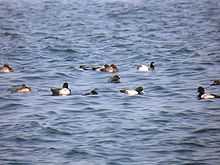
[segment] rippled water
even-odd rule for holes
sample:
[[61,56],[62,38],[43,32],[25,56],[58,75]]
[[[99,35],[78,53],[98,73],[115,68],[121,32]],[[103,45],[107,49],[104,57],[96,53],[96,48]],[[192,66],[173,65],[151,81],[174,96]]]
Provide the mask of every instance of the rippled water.
[[[179,0],[103,0],[83,1],[69,0],[62,1],[54,0],[37,0],[33,1],[25,0],[0,0],[0,66],[7,62],[15,69],[15,73],[0,73],[0,164],[107,164],[111,165],[128,164],[149,164],[153,165],[176,164],[199,164],[216,165],[220,163],[220,100],[197,100],[197,86],[204,86],[207,91],[220,94],[220,86],[210,87],[211,80],[220,78],[220,0],[203,0],[197,1]],[[122,83],[118,84],[112,84],[107,81],[114,74],[91,71],[78,71],[79,64],[94,65],[101,65],[114,63],[119,66]],[[63,82],[68,82],[73,93],[71,96],[63,97],[51,96],[50,88],[62,86]],[[141,96],[130,97],[119,92],[120,89],[133,88],[140,85],[145,88],[145,94]],[[25,94],[11,94],[9,88],[24,83],[31,87],[33,92]],[[149,65],[150,61],[155,61],[157,70],[150,72],[140,72],[136,71],[136,65],[141,64]],[[99,95],[85,97],[80,94],[98,87]]]

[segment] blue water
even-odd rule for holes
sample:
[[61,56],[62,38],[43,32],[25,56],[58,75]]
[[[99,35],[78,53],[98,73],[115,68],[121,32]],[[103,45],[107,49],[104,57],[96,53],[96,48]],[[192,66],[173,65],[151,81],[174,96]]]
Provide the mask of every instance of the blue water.
[[[7,63],[11,65],[15,71],[14,73],[0,73],[0,164],[37,164],[122,165],[126,164],[139,165],[143,164],[158,165],[215,165],[220,164],[220,100],[197,100],[197,86],[204,86],[207,92],[220,94],[220,86],[209,86],[215,78],[220,80],[220,0],[203,0],[197,1],[179,0],[95,0],[89,1],[66,0],[62,1],[54,0],[10,0],[0,0],[0,65]],[[115,63],[120,69],[122,83],[116,84],[108,83],[108,79],[115,74],[90,71],[82,71],[78,70],[79,65],[99,65]],[[65,97],[51,96],[50,88],[61,87],[64,82],[68,82],[73,94]],[[146,94],[132,97],[119,93],[119,89],[134,88],[142,85]],[[32,88],[33,92],[24,94],[12,94],[9,89],[20,84],[26,84]],[[136,71],[136,65],[143,64],[148,65],[151,61],[155,61],[156,67],[155,71],[149,72],[140,72]],[[89,91],[96,88],[99,95],[95,96],[82,96],[81,94]]]

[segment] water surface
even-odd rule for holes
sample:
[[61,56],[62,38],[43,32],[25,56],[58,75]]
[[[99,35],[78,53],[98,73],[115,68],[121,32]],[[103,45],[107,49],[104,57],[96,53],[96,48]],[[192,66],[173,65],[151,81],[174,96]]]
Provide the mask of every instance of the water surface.
[[[220,86],[210,87],[213,79],[220,79],[220,2],[216,0],[202,0],[193,2],[185,0],[178,1],[172,0],[139,0],[135,1],[127,0],[103,0],[83,1],[69,0],[61,1],[55,0],[13,1],[0,0],[0,65],[7,63],[14,67],[15,73],[0,73],[0,164],[106,164],[110,165],[131,164],[148,164],[155,165],[174,164],[217,165],[220,161],[220,100],[196,100],[198,86],[203,86],[209,92],[220,94]],[[122,84],[112,84],[107,81],[114,74],[91,71],[78,71],[79,64],[94,65],[102,65],[107,63],[119,65]],[[63,82],[68,82],[72,91],[72,95],[65,97],[57,97],[51,96],[50,88],[62,86]],[[120,89],[134,88],[138,86],[144,86],[145,94],[140,96],[130,97],[119,92]],[[31,87],[33,92],[24,94],[11,94],[9,88],[24,83]],[[136,71],[136,65],[143,64],[148,65],[151,61],[155,61],[157,70],[150,72],[140,72]],[[85,97],[80,94],[98,87],[99,95]]]

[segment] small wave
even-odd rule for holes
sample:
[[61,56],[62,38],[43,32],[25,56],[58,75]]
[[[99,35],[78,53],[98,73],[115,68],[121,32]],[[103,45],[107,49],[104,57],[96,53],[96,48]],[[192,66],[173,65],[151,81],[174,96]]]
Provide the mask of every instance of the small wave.
[[61,76],[63,76],[67,78],[67,77],[72,78],[72,77],[64,73],[58,72],[57,71],[56,75]]
[[17,33],[5,32],[2,34],[6,36],[11,36],[15,38],[17,38],[21,35]]
[[172,54],[183,53],[191,53],[195,51],[190,50],[187,48],[183,47],[183,48],[173,51]]
[[53,134],[66,135],[73,135],[71,133],[64,131],[59,130],[55,128],[50,127],[47,127],[43,129],[48,133]]
[[206,68],[200,67],[196,67],[192,69],[195,71],[202,71],[206,70]]
[[11,103],[3,106],[1,106],[2,111],[3,110],[5,109],[9,110],[13,110],[19,107],[25,106],[23,104]]
[[58,52],[62,52],[73,53],[77,53],[78,51],[74,49],[70,48],[60,48],[51,46],[47,46],[49,47],[44,48],[50,51]]
[[26,137],[16,136],[15,139],[16,142],[56,142],[57,140],[46,139],[44,138],[34,137],[36,136]]
[[68,157],[73,157],[80,158],[84,157],[88,159],[88,158],[90,154],[87,152],[81,149],[77,149],[73,148],[74,149],[69,149],[71,150],[67,151],[65,155]]
[[125,40],[129,37],[127,36],[114,36],[111,38],[119,40],[117,39],[120,39]]
[[193,147],[193,146],[196,147],[206,147],[202,144],[197,142],[184,142],[180,143],[180,145],[184,145],[185,147],[185,145]]
[[44,39],[60,39],[60,37],[58,36],[48,36],[46,37],[42,38]]
[[198,129],[193,132],[194,133],[201,133],[214,132],[219,132],[220,130],[220,128],[200,128],[202,129]]
[[172,152],[183,153],[186,154],[184,153],[194,152],[194,150],[190,149],[177,149]]
[[133,45],[134,44],[129,43],[125,44],[127,43],[120,43],[122,44],[119,43],[117,44],[112,45],[112,47],[121,48],[121,47],[125,47]]

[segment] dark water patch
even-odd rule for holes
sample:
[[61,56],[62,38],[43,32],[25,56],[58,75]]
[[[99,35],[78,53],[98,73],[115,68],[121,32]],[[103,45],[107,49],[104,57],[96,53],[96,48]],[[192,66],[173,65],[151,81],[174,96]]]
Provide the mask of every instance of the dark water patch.
[[19,109],[19,107],[26,107],[22,104],[16,103],[9,103],[11,104],[7,104],[3,106],[1,106],[1,110],[3,111],[4,110],[12,110]]
[[24,117],[26,118],[31,118],[33,120],[44,120],[48,118],[48,117],[42,114],[29,114]]
[[197,71],[205,71],[207,69],[203,67],[195,67],[193,68],[192,69],[192,70]]
[[199,142],[193,142],[187,141],[189,142],[186,141],[184,142],[180,142],[179,145],[184,146],[191,148],[194,147],[198,148],[202,148],[206,146],[204,144],[200,144],[202,143],[198,141]]
[[54,79],[55,78],[58,76],[59,77],[72,78],[73,78],[73,77],[65,73],[59,72],[57,72],[55,77],[54,75]]
[[91,107],[87,107],[81,110],[84,112],[93,111],[95,110],[95,109]]
[[69,158],[80,159],[84,158],[87,159],[92,156],[89,152],[82,150],[84,149],[73,148],[71,149],[65,153],[65,156]]
[[63,48],[52,46],[48,46],[44,49],[54,52],[60,52],[73,53],[77,53],[78,51],[74,49],[70,48]]
[[183,154],[189,154],[190,153],[191,154],[195,151],[192,149],[177,149],[172,151],[178,153]]
[[12,138],[18,143],[23,143],[28,144],[26,143],[32,144],[36,144],[40,142],[41,143],[46,143],[57,142],[57,140],[47,139],[46,138],[44,139],[38,137],[32,136],[26,137],[19,136]]
[[209,163],[205,163],[199,160],[198,161],[194,160],[196,161],[188,160],[187,159],[185,160],[190,162],[188,163],[184,163],[181,165],[209,165]]
[[46,132],[45,133],[52,135],[50,134],[57,135],[64,135],[62,136],[66,135],[64,136],[68,135],[72,135],[73,134],[65,131],[62,131],[56,128],[49,127],[46,127],[42,129]]
[[2,35],[7,36],[9,36],[13,38],[19,38],[20,36],[20,34],[16,33],[9,32],[5,32],[3,33],[2,34]]
[[187,49],[189,48],[184,47],[180,49],[172,52],[172,54],[185,53],[193,53],[195,51],[191,50]]
[[60,36],[48,36],[43,38],[44,39],[56,39],[54,40],[58,39],[62,39],[61,38]]
[[218,133],[220,129],[220,128],[214,128],[210,127],[212,128],[204,128],[198,129],[192,132],[195,133],[201,134],[208,133]]
[[214,65],[216,64],[214,62],[210,62],[206,61],[208,62],[201,62],[198,64],[203,65],[209,65],[207,66],[211,65],[209,66]]
[[50,115],[57,115],[58,113],[54,111],[48,111],[47,114]]
[[67,57],[63,60],[68,61],[76,61],[76,57],[70,56]]
[[3,159],[0,158],[1,162],[5,164],[16,165],[33,165],[33,162],[29,161],[30,160],[25,160],[13,159],[9,158]]

